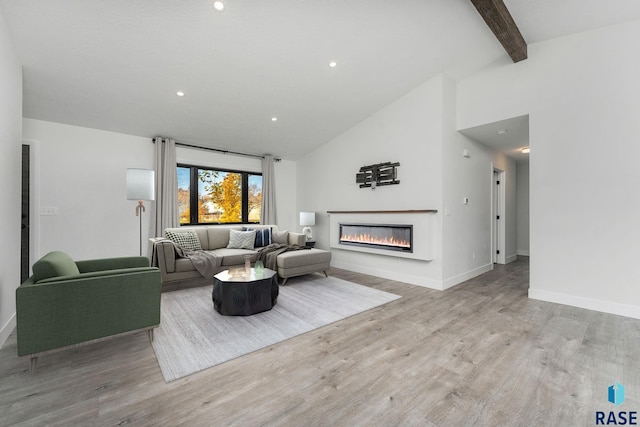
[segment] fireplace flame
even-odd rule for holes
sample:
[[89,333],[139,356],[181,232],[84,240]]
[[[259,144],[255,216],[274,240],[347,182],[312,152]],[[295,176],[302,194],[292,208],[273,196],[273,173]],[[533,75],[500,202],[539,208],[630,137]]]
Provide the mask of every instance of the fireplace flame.
[[358,243],[380,245],[398,247],[407,248],[411,248],[411,244],[407,241],[402,239],[396,239],[392,237],[384,238],[380,238],[372,236],[368,234],[359,234],[351,235],[343,235],[339,238],[341,242]]

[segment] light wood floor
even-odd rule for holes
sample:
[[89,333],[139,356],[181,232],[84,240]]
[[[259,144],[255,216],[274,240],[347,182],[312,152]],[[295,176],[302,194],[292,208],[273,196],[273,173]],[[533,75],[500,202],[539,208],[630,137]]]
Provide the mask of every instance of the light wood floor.
[[[391,303],[165,385],[146,333],[42,357],[35,376],[28,375],[28,361],[16,357],[15,331],[0,352],[0,425],[54,425],[323,426],[574,426],[595,424],[595,411],[640,410],[640,324],[637,320],[527,299],[529,261],[525,258],[442,292],[336,269],[329,274],[404,296]],[[619,380],[626,388],[626,402],[618,408],[607,402],[607,387]]]

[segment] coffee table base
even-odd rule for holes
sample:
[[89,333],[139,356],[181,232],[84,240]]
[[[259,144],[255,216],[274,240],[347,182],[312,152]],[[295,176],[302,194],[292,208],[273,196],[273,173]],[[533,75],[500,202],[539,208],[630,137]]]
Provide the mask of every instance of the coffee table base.
[[237,315],[246,316],[270,310],[276,304],[279,291],[277,274],[264,274],[271,277],[257,278],[246,281],[223,280],[219,277],[225,278],[225,275],[216,275],[213,286],[212,297],[214,309],[222,315]]

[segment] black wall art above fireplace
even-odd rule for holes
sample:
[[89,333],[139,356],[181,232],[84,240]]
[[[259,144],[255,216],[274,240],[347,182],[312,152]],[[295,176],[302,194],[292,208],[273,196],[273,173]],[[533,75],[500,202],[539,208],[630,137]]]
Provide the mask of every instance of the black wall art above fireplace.
[[339,223],[339,244],[344,245],[350,245],[395,251],[400,251],[409,253],[413,252],[413,225],[383,224],[377,224]]
[[400,180],[397,177],[397,168],[401,164],[398,162],[393,163],[391,162],[387,162],[361,167],[356,176],[356,182],[360,188],[370,188],[374,190],[376,187],[390,185],[399,184]]

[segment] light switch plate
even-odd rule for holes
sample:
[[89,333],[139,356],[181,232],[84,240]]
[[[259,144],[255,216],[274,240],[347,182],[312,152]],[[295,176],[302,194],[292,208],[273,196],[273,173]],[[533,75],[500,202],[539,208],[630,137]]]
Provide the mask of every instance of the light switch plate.
[[40,214],[43,216],[53,216],[58,214],[57,207],[42,207],[40,211]]

